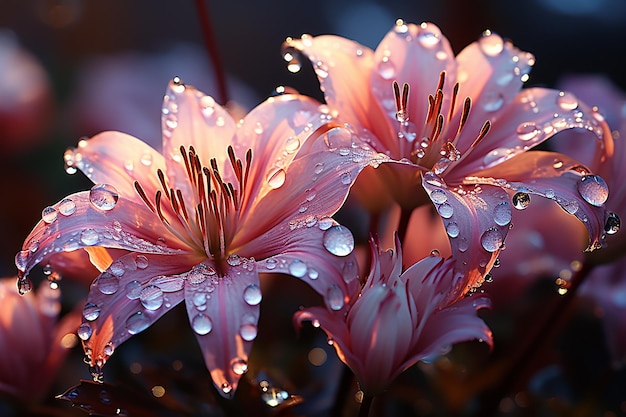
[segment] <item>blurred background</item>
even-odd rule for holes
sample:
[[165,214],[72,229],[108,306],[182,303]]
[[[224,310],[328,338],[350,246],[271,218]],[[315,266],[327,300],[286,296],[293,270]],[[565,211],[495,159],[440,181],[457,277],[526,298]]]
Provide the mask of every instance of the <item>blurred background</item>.
[[[158,146],[160,139],[160,104],[168,81],[175,76],[220,100],[215,69],[207,51],[195,1],[137,0],[0,0],[0,188],[4,195],[0,208],[0,276],[15,276],[14,256],[41,215],[41,210],[73,192],[88,189],[91,183],[80,174],[70,176],[64,171],[63,152],[82,138],[107,129],[127,132]],[[403,1],[399,0],[335,1],[275,1],[271,3],[249,0],[205,1],[220,59],[227,78],[228,97],[243,111],[251,109],[283,85],[323,100],[314,72],[306,65],[296,74],[289,72],[281,55],[281,43],[289,36],[336,34],[374,48],[399,18],[416,24],[427,20],[438,25],[457,53],[488,29],[512,40],[518,48],[533,53],[537,59],[526,86],[555,87],[562,76],[572,74],[603,74],[624,91],[626,82],[622,63],[626,56],[626,0],[532,0],[516,1],[482,0]],[[132,355],[142,342],[129,342],[124,354],[119,352],[118,368],[147,380],[146,387],[159,377],[188,383],[189,373],[182,376],[181,345],[192,346],[190,363],[204,368],[189,331],[182,340],[163,341],[146,356],[142,367]],[[267,332],[258,339],[259,346],[272,346],[274,362],[286,361],[288,366],[298,368],[297,358],[306,354],[272,344],[273,333]],[[297,299],[276,312],[265,312],[264,320],[289,327],[291,312],[298,308]],[[89,373],[78,357],[71,366],[79,369],[57,382],[55,394],[77,383],[76,374],[89,380]],[[182,316],[172,315],[159,324],[161,331],[175,331]],[[184,387],[189,394],[212,395],[207,372],[199,389]],[[581,323],[592,337],[602,338],[596,323]],[[159,330],[152,329],[140,340],[154,342],[159,336]],[[169,354],[171,358],[164,375],[157,365]],[[426,403],[423,415],[435,415],[436,405]],[[626,414],[626,395],[614,394]],[[295,285],[297,291],[308,291],[286,278],[280,285]],[[330,357],[335,354],[327,346],[317,354]],[[551,385],[553,376],[544,375],[545,386]],[[408,377],[425,378],[414,369]],[[601,347],[592,353],[606,356]],[[305,338],[313,339],[320,334],[305,334]],[[258,357],[271,351],[256,350]],[[576,343],[586,341],[570,335]],[[591,414],[610,417],[617,414]]]

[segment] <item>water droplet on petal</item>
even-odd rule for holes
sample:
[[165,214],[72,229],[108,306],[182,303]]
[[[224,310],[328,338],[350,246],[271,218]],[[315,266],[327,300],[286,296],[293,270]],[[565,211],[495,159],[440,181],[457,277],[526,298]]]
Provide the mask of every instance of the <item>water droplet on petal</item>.
[[239,332],[242,339],[246,341],[250,341],[254,340],[257,336],[258,332],[257,326],[253,323],[245,323],[241,325]]
[[262,299],[262,295],[261,290],[259,286],[255,284],[250,284],[244,289],[243,294],[243,298],[246,303],[252,306],[258,305]]
[[44,222],[49,224],[54,222],[57,218],[58,214],[57,210],[53,207],[52,206],[48,206],[42,210],[42,219]]
[[610,235],[617,233],[619,231],[621,223],[620,219],[616,213],[611,212],[608,216],[607,220],[604,227],[605,232]]
[[289,273],[295,277],[301,278],[305,275],[307,271],[307,267],[306,263],[300,260],[296,259],[291,262],[289,266]]
[[156,310],[160,308],[163,304],[164,299],[162,290],[158,286],[151,285],[144,288],[140,291],[140,296],[139,298],[143,306],[148,310]]
[[563,110],[575,110],[578,106],[578,101],[576,97],[572,93],[560,91],[558,95],[557,100],[557,105]]
[[446,231],[448,235],[452,238],[457,238],[460,232],[460,228],[456,222],[450,222],[446,227]]
[[247,372],[248,368],[248,365],[246,361],[240,358],[238,358],[233,361],[232,366],[233,373],[237,375],[242,375]]
[[502,52],[504,48],[504,44],[502,38],[498,35],[489,31],[485,31],[482,36],[479,40],[479,45],[482,51],[485,55],[493,57],[498,55]]
[[429,49],[433,48],[440,43],[441,39],[441,35],[437,27],[433,25],[426,23],[421,23],[419,31],[417,38],[418,42],[425,48]]
[[76,210],[76,205],[72,199],[68,198],[65,198],[59,202],[58,209],[59,213],[65,216],[69,216],[73,214]]
[[114,208],[118,201],[119,195],[116,189],[112,186],[108,184],[96,184],[91,188],[89,197],[90,201],[94,207],[104,211],[108,211]]
[[232,392],[232,385],[226,382],[225,382],[221,385],[221,389],[223,393],[228,395],[229,394]]
[[87,228],[82,231],[80,235],[80,240],[83,245],[89,246],[97,244],[99,240],[99,235],[97,231],[92,228]]
[[439,189],[436,189],[431,192],[429,196],[433,203],[438,204],[442,204],[446,202],[448,198],[446,194],[443,190]]
[[440,205],[436,208],[440,216],[445,219],[452,217],[454,211],[453,206],[447,203],[445,203]]
[[396,71],[394,64],[390,61],[388,56],[384,56],[378,65],[378,73],[384,80],[389,80],[395,77]]
[[327,229],[324,233],[323,240],[323,244],[327,251],[336,256],[347,256],[354,250],[355,244],[354,237],[351,231],[345,227],[338,224]]
[[86,303],[83,309],[83,313],[82,314],[85,319],[89,321],[93,321],[97,319],[99,317],[100,311],[100,306],[99,308],[96,304],[89,302],[87,303]]
[[267,173],[266,179],[268,183],[271,188],[275,189],[279,188],[285,183],[286,177],[285,171],[281,168],[274,168]]
[[483,104],[484,110],[488,112],[493,112],[501,109],[504,103],[504,96],[500,93],[491,92],[485,95],[485,100]]
[[344,305],[344,297],[343,293],[340,288],[335,285],[331,285],[328,289],[326,293],[325,298],[327,304],[329,308],[335,311],[341,310]]
[[32,291],[33,284],[31,279],[27,277],[23,277],[23,278],[18,279],[17,283],[18,289],[18,291],[20,295],[24,295],[29,292]]
[[198,314],[194,316],[191,322],[192,329],[199,335],[205,335],[209,333],[212,329],[212,322],[209,316],[202,313],[198,313]]
[[577,185],[578,191],[585,201],[594,206],[602,206],[607,201],[609,190],[605,181],[599,175],[584,175],[579,181]]
[[503,242],[503,238],[501,233],[498,229],[494,227],[495,228],[490,228],[485,231],[482,235],[480,240],[483,247],[486,251],[490,252],[494,252],[498,250],[502,247]]
[[134,299],[138,299],[140,296],[140,294],[142,286],[140,282],[136,280],[135,280],[128,282],[125,286],[125,290],[127,298],[132,300]]
[[272,270],[276,268],[278,263],[279,262],[275,259],[271,258],[266,260],[266,267],[268,270]]
[[148,317],[146,317],[144,313],[139,311],[129,317],[126,322],[126,326],[128,333],[132,335],[137,334],[144,330],[150,326],[150,321]]
[[498,204],[494,209],[494,222],[500,226],[504,226],[510,223],[512,219],[512,214],[509,202],[507,201],[503,201]]
[[97,279],[96,284],[97,288],[104,294],[108,294],[108,295],[116,293],[118,289],[119,285],[119,279],[115,276],[111,274],[105,272],[100,275]]
[[77,329],[77,334],[80,339],[84,341],[88,340],[91,336],[93,332],[92,327],[87,323],[82,323]]
[[142,255],[138,255],[136,258],[136,262],[137,268],[142,269],[146,269],[148,266],[149,265],[147,256]]
[[513,194],[512,200],[513,206],[517,209],[521,210],[525,209],[529,206],[530,202],[531,199],[529,194],[523,192],[519,192],[514,195]]

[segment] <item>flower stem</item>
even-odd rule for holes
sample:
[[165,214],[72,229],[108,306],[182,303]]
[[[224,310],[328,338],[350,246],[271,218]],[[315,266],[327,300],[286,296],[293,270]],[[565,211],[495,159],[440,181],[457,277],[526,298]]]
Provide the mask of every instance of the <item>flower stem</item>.
[[226,105],[229,99],[226,84],[224,70],[220,55],[218,49],[210,17],[209,9],[206,5],[206,0],[195,0],[196,8],[199,18],[203,36],[204,42],[213,65],[216,77],[218,92],[218,100],[222,105]]

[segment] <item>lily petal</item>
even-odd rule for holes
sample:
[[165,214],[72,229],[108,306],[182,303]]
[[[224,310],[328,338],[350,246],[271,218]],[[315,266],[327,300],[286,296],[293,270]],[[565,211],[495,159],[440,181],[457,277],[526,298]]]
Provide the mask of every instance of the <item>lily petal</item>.
[[234,394],[240,378],[248,370],[248,356],[257,333],[257,327],[260,310],[261,292],[258,273],[254,261],[242,259],[240,264],[228,268],[223,277],[209,277],[201,282],[193,283],[191,276],[185,286],[185,296],[187,312],[191,326],[202,351],[206,365],[211,374],[213,382],[221,395],[229,398]]
[[[602,244],[604,233],[604,226],[608,217],[608,213],[604,204],[608,197],[609,191],[604,180],[592,174],[575,160],[558,153],[539,151],[534,151],[519,155],[515,159],[501,164],[497,167],[477,173],[475,177],[471,178],[472,182],[487,183],[487,178],[495,179],[504,179],[510,189],[521,192],[540,195],[555,201],[567,212],[576,216],[585,226],[589,234],[589,243],[588,250],[599,248]],[[585,180],[593,184],[593,192],[586,190]]]
[[464,282],[455,283],[454,287],[458,289],[465,288],[464,292],[482,284],[485,276],[491,269],[503,245],[508,232],[512,215],[508,194],[498,186],[486,185],[478,187],[470,184],[466,188],[462,186],[454,189],[447,188],[444,181],[432,173],[428,173],[424,175],[422,183],[442,219],[450,241],[452,257],[456,260],[456,269],[465,275]]
[[[41,219],[25,240],[22,250],[16,255],[16,264],[21,274],[26,274],[37,264],[62,251],[71,251],[96,245],[101,247],[122,249],[144,253],[165,254],[179,254],[185,251],[186,245],[168,231],[154,214],[147,209],[145,205],[121,198],[116,203],[110,210],[100,210],[90,200],[90,192],[80,192],[67,197],[54,206],[54,218],[48,223]],[[72,208],[71,212],[67,210],[70,205]]]
[[119,258],[93,282],[83,312],[83,323],[77,331],[82,341],[91,366],[96,368],[94,372],[99,372],[113,352],[115,348],[134,335],[146,329],[163,315],[183,300],[184,275],[174,275],[183,272],[197,260],[193,257],[179,258],[176,264],[172,264],[170,257],[157,255],[130,253]]

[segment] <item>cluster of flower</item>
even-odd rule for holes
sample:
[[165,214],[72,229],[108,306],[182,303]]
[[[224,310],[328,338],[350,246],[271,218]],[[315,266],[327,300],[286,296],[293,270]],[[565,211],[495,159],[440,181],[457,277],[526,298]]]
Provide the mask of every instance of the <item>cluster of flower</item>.
[[[415,363],[439,356],[458,343],[477,339],[493,347],[493,332],[478,312],[492,305],[487,285],[500,280],[509,290],[532,277],[557,276],[562,293],[572,289],[582,271],[587,276],[621,249],[607,239],[621,227],[617,208],[623,207],[626,188],[618,182],[624,150],[599,109],[586,104],[570,92],[545,88],[523,88],[535,58],[489,30],[456,56],[444,35],[433,23],[409,24],[399,19],[375,50],[334,35],[288,38],[282,48],[289,68],[300,69],[302,56],[310,59],[325,97],[325,104],[287,89],[265,100],[238,121],[211,97],[175,77],[167,87],[162,106],[162,145],[160,151],[132,136],[111,130],[83,140],[63,155],[67,172],[81,171],[95,184],[90,190],[77,192],[43,209],[42,216],[16,256],[19,293],[27,293],[33,285],[27,274],[40,263],[52,277],[83,264],[99,269],[84,303],[77,332],[95,380],[102,380],[102,369],[115,350],[184,301],[188,318],[217,392],[231,399],[249,365],[249,354],[260,331],[261,275],[287,274],[303,281],[319,294],[324,303],[294,312],[295,326],[308,322],[324,330],[340,358],[356,376],[366,404]],[[624,360],[626,349],[616,328],[625,326],[606,308],[606,324],[615,361]],[[624,280],[622,272],[603,284],[583,287],[589,293]],[[599,291],[597,297],[621,312],[613,293]],[[549,148],[543,143],[563,130],[571,135]],[[556,224],[567,224],[568,234],[554,232]],[[543,241],[557,241],[549,252]],[[540,217],[529,215],[535,205]]]

